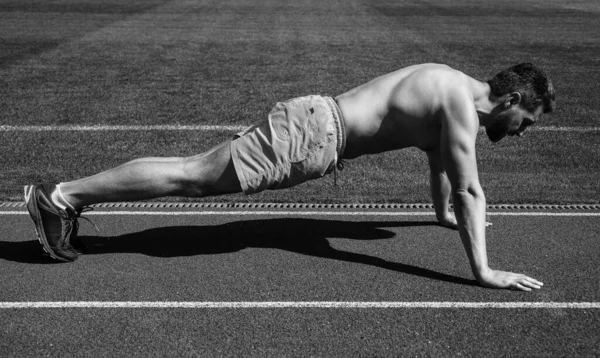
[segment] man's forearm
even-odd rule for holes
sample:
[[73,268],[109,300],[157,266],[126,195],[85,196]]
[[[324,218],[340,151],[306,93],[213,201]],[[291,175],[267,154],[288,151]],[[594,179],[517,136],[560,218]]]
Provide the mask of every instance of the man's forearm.
[[451,186],[449,181],[445,173],[430,173],[430,179],[431,193],[435,211],[437,219],[440,221],[444,220],[444,216],[448,213],[449,209],[449,201],[451,190]]
[[479,282],[483,276],[489,269],[487,257],[485,233],[485,225],[486,205],[485,198],[481,190],[475,190],[471,191],[465,190],[458,190],[453,194],[455,214],[457,219],[460,236],[464,247],[468,256],[473,273]]

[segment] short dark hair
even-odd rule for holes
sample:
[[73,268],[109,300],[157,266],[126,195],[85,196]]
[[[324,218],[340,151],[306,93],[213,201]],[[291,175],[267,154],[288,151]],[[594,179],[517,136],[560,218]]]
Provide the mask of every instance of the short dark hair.
[[501,96],[508,93],[517,92],[521,94],[523,108],[532,111],[536,109],[539,105],[543,105],[543,112],[546,113],[553,111],[555,106],[555,92],[552,83],[541,69],[530,63],[521,63],[500,72],[487,82],[490,86],[492,94],[496,96]]

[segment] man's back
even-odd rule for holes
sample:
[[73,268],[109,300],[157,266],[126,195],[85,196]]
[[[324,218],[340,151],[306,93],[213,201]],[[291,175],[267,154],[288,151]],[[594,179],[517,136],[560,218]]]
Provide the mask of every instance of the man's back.
[[435,149],[439,144],[441,127],[440,122],[440,112],[445,104],[445,93],[452,88],[477,85],[477,81],[445,65],[433,64],[422,64],[404,68],[377,78],[340,95],[336,99],[344,115],[347,129],[347,147],[343,157],[354,158],[363,154],[371,154],[409,147],[417,147],[423,150]]

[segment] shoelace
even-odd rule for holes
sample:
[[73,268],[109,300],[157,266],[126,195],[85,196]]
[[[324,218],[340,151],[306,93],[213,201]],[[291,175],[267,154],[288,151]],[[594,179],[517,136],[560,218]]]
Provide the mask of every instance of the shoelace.
[[86,206],[72,215],[61,215],[61,219],[63,220],[63,223],[61,235],[64,239],[63,246],[70,244],[71,233],[75,232],[76,235],[79,228],[79,224],[77,220],[79,218],[83,219],[90,223],[96,230],[98,232],[100,232],[99,228],[89,219],[81,216],[82,213],[92,211],[93,209],[92,207]]
[[[95,228],[97,232],[100,232],[99,228],[89,219],[81,216],[82,213],[91,211],[95,210],[92,207],[88,206],[86,206],[76,213],[74,217],[76,218],[80,218],[85,220],[89,223]],[[78,223],[76,221],[76,223],[78,227]]]
[[342,171],[344,168],[345,161],[343,159],[339,159],[341,160],[338,160],[334,167],[334,186],[337,186],[337,170]]

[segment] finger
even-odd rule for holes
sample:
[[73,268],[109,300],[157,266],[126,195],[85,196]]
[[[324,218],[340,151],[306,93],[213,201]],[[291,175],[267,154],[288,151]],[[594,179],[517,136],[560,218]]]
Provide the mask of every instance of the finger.
[[543,283],[537,280],[530,277],[525,277],[525,279],[529,282],[530,282],[535,285],[540,287],[544,285]]
[[532,281],[540,286],[543,286],[544,284],[543,282],[536,280],[532,278],[529,279],[532,280]]
[[541,286],[533,282],[526,279],[525,279],[521,281],[520,284],[526,287],[534,288],[536,289],[540,289],[541,287]]
[[513,287],[515,289],[523,291],[532,291],[531,288],[525,286],[520,283],[516,283]]
[[543,285],[543,283],[531,277],[521,274],[520,273],[518,278],[520,279],[529,281],[538,285]]

